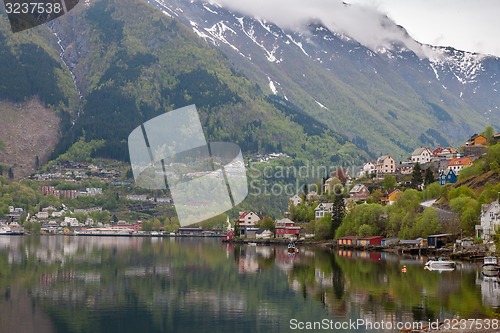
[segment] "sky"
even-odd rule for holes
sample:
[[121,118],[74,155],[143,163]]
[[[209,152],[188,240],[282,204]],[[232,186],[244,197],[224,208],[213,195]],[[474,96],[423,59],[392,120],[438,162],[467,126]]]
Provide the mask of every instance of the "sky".
[[[318,19],[332,30],[346,34],[373,50],[389,46],[391,41],[400,41],[417,54],[423,57],[429,54],[428,50],[415,43],[413,39],[425,44],[448,46],[467,51],[500,56],[500,37],[496,34],[500,33],[500,0],[343,0],[351,5],[345,6],[340,0],[210,0],[231,9],[275,23],[282,27],[295,29],[311,19]],[[396,26],[392,21],[406,29],[409,36]]]
[[448,46],[467,51],[496,55],[500,57],[500,39],[498,35],[500,31],[500,1],[496,0],[345,0],[349,3],[372,6],[385,13],[398,24],[405,27],[411,36],[420,42],[433,45]]

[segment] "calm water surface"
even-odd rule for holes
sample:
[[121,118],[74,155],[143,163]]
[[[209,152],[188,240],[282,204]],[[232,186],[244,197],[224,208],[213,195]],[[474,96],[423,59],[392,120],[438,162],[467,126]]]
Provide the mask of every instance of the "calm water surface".
[[[381,254],[344,251],[332,253],[312,248],[301,248],[299,254],[290,257],[285,247],[224,245],[217,239],[189,238],[175,239],[80,237],[59,236],[19,237],[0,236],[0,333],[79,333],[248,332],[291,332],[290,320],[295,319],[297,323],[326,320],[340,323],[361,319],[372,322],[405,322],[443,320],[457,315],[463,318],[495,318],[500,312],[500,290],[497,278],[482,277],[478,264],[462,264],[453,272],[432,272],[423,269],[424,258],[406,258]],[[390,332],[396,330],[368,329],[359,326],[356,332]],[[407,273],[401,273],[402,266],[407,265]],[[346,329],[333,330],[339,332],[353,331]]]

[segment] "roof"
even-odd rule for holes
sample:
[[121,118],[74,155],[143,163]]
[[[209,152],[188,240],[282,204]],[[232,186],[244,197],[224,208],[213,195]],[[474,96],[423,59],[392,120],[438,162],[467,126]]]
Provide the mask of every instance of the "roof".
[[431,155],[432,153],[429,148],[423,147],[420,148],[417,148],[413,151],[412,156],[422,155],[422,154],[424,151],[428,151]]
[[259,228],[256,233],[259,234],[261,234],[267,231],[267,232],[271,232],[271,231],[264,228]]
[[430,237],[436,238],[441,237],[452,236],[452,234],[448,234],[450,233],[446,234],[442,234],[430,235],[426,236],[429,238]]
[[320,203],[315,209],[315,210],[319,210],[320,208],[318,207],[323,206],[323,208],[327,210],[331,208],[333,205],[333,203]]
[[362,184],[357,184],[348,192],[351,193],[356,193],[360,192],[363,188],[366,188],[366,186]]
[[278,224],[287,224],[292,223],[290,224],[295,224],[295,222],[294,222],[288,218],[284,218],[280,220],[277,220],[276,222],[276,226],[278,226]]
[[381,162],[388,158],[394,159],[389,155],[382,155],[384,156],[380,156],[377,160],[377,163]]
[[476,134],[475,134],[471,136],[468,141],[471,142],[469,141],[474,141],[476,139],[481,137],[485,139],[486,139],[484,136]]
[[463,165],[461,166],[469,165],[473,162],[472,161],[469,157],[462,157],[460,158],[453,158],[448,164],[448,166],[458,166]]
[[355,193],[359,192],[364,188],[366,188],[366,186],[362,184],[356,184],[350,191],[350,193]]
[[495,204],[498,205],[499,203],[499,201],[497,200],[489,204],[483,204],[481,207],[481,211],[482,209],[483,213],[487,213],[491,208],[495,208]]
[[379,239],[383,239],[386,237],[382,236],[370,236],[368,237],[363,237],[358,239],[361,240],[370,240]]

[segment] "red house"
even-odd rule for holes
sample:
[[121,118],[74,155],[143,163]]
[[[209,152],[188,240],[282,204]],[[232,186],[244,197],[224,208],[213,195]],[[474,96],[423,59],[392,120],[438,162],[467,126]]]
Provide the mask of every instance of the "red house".
[[386,237],[380,236],[372,236],[370,237],[366,237],[358,239],[358,245],[363,246],[381,246],[382,240]]
[[300,227],[296,227],[294,222],[287,218],[286,218],[276,221],[276,225],[275,229],[277,238],[289,238],[293,236],[297,238],[299,237],[300,233]]
[[370,194],[369,190],[368,189],[365,185],[361,184],[357,184],[350,190],[349,194],[350,198],[356,200],[356,201],[361,200],[366,200]]

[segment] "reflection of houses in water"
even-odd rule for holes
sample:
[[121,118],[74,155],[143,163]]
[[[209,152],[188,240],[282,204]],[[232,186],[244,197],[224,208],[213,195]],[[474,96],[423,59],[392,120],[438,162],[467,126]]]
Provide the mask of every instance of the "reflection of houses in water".
[[322,287],[333,287],[333,274],[329,274],[327,275],[318,268],[315,268],[315,279],[316,283]]
[[[266,258],[267,253],[266,250],[263,250],[256,246],[250,247],[252,246],[245,246],[236,248],[237,253],[235,259],[238,266],[238,270],[240,274],[249,274],[254,273],[260,270],[260,268],[258,260],[259,256]],[[260,255],[263,253],[265,255]]]
[[[242,294],[232,294],[220,295],[218,292],[212,291],[192,290],[183,295],[183,301],[186,305],[197,306],[201,306],[209,312],[221,315],[238,315],[244,312],[247,308],[247,298]],[[271,309],[267,309],[265,310],[272,311]]]
[[496,307],[500,307],[500,281],[498,276],[485,276],[482,272],[478,272],[476,279],[476,285],[480,286],[481,290],[482,299],[482,303]]
[[158,276],[162,276],[171,277],[171,271],[170,267],[166,266],[156,265],[155,266],[151,266],[145,267],[141,266],[131,267],[127,268],[124,272],[124,275],[128,277],[135,277]]
[[238,264],[238,269],[239,273],[245,274],[246,273],[254,273],[258,271],[259,269],[259,264],[258,264],[256,256],[252,256],[246,255],[248,256],[240,257]]
[[387,253],[383,252],[361,251],[355,251],[343,249],[339,249],[336,254],[341,257],[352,258],[356,258],[368,260],[375,261],[385,260],[387,256]]
[[[27,259],[34,258],[38,261],[46,263],[60,263],[64,265],[67,258],[71,258],[76,261],[82,260],[87,261],[92,260],[88,255],[96,250],[105,249],[117,250],[126,249],[140,249],[143,239],[139,238],[101,237],[41,237],[38,242],[30,242],[29,239],[22,237],[14,237],[0,237],[0,250],[5,249],[8,253],[8,259],[10,264],[15,263],[19,263]],[[24,250],[22,251],[18,250],[21,246]]]
[[256,253],[260,256],[265,258],[269,258],[271,257],[273,253],[273,249],[271,247],[267,246],[257,246],[255,249]]
[[288,252],[287,248],[276,248],[275,251],[275,262],[276,266],[282,270],[283,272],[287,273],[291,271],[294,265],[294,261],[298,259],[300,257],[298,253],[294,253],[292,254],[288,253]]

